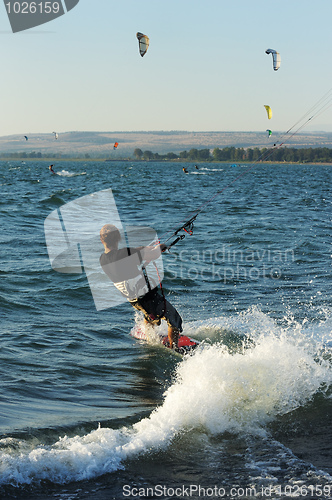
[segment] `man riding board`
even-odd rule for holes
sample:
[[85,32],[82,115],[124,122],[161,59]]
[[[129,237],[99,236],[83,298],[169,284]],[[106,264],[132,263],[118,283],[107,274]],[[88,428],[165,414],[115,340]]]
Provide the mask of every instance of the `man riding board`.
[[163,318],[168,324],[168,336],[170,348],[178,349],[178,337],[182,330],[182,321],[181,317],[175,308],[158,291],[157,284],[148,279],[144,265],[156,260],[161,254],[167,248],[165,244],[159,244],[155,246],[129,247],[119,248],[119,243],[121,239],[121,235],[117,227],[111,224],[105,224],[100,231],[100,238],[105,250],[100,257],[100,262],[104,272],[113,282],[116,287],[135,309],[143,312],[145,325],[159,325]]

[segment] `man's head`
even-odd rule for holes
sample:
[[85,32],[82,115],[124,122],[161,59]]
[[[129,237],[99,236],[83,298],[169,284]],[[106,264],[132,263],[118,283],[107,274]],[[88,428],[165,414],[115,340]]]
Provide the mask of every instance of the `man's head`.
[[111,249],[113,248],[117,248],[118,244],[121,239],[121,235],[117,227],[111,224],[106,224],[101,228],[100,233],[100,238],[105,248]]

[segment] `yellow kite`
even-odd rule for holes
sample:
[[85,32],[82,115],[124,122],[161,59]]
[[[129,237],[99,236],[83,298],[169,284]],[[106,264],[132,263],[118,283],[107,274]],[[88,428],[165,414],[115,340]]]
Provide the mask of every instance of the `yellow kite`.
[[265,105],[264,106],[267,112],[268,118],[269,119],[273,118],[272,117],[272,111],[270,107],[271,106]]

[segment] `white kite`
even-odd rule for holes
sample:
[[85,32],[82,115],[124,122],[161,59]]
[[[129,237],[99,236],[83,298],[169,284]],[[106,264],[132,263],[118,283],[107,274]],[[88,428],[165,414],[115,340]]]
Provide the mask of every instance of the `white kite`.
[[145,55],[148,49],[149,45],[149,38],[145,35],[142,33],[138,32],[137,31],[136,36],[139,42],[139,52],[142,58]]
[[275,71],[279,69],[281,61],[281,59],[280,55],[276,50],[272,49],[268,49],[264,52],[267,54],[272,54],[273,60],[273,67]]

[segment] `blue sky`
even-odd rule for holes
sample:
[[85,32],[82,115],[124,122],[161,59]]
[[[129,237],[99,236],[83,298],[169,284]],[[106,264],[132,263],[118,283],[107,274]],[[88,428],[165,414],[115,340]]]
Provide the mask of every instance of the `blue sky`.
[[[332,87],[331,49],[332,45],[332,0],[199,0],[117,0],[81,0],[74,9],[54,21],[24,32],[12,34],[4,5],[0,4],[1,81],[1,106],[0,135],[78,131],[184,130],[195,131],[264,131],[268,128],[278,131],[287,130],[317,101]],[[332,107],[305,129],[332,131]],[[138,53],[137,30],[150,36],[150,48],[142,59]],[[267,48],[277,49],[281,55],[281,68],[273,72],[271,56],[264,54]],[[268,119],[263,104],[269,104],[273,111],[272,121]]]

